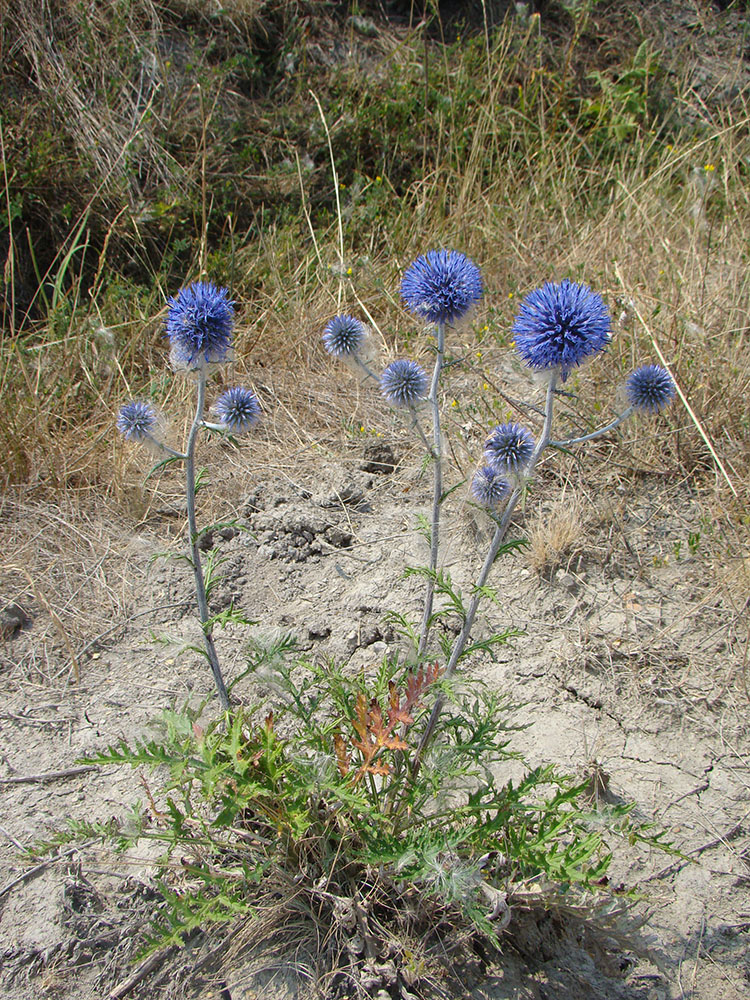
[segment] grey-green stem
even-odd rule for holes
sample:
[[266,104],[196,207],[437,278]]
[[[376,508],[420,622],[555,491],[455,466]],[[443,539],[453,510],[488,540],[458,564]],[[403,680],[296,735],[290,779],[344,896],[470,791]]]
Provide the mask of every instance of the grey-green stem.
[[187,512],[190,550],[195,582],[196,594],[206,653],[214,678],[222,709],[227,710],[231,705],[219,663],[209,623],[210,619],[198,540],[195,497],[195,447],[198,434],[203,422],[206,388],[206,371],[200,370],[198,374],[197,385],[198,394],[195,417],[188,436],[185,459]]
[[146,437],[154,446],[168,455],[173,458],[185,460],[187,456],[181,452],[177,451],[151,435],[147,433]]
[[439,401],[438,397],[440,377],[443,364],[445,333],[445,323],[438,323],[436,333],[436,356],[428,400],[432,411],[433,423],[433,445],[431,450],[433,461],[433,499],[430,538],[430,576],[428,577],[418,651],[420,657],[424,652],[428,640],[434,599],[435,575],[438,560],[440,508],[442,497],[442,444]]
[[[481,590],[484,586],[509,526],[512,516],[525,488],[519,484],[511,493],[502,516],[498,524],[484,563],[476,582],[473,595],[461,630],[455,642],[443,677],[448,680],[454,672],[466,646],[476,615],[482,595]],[[544,424],[525,472],[526,479],[531,476],[541,454],[550,443],[550,439],[556,381],[556,377],[552,375],[547,389]],[[437,698],[424,733],[418,746],[412,764],[412,777],[417,777],[424,751],[432,736],[444,704],[444,696],[441,692]]]
[[549,443],[552,447],[563,448],[595,439],[614,429],[630,417],[635,410],[635,406],[629,406],[627,409],[607,425],[597,430],[586,435],[561,441],[556,441],[550,440]]

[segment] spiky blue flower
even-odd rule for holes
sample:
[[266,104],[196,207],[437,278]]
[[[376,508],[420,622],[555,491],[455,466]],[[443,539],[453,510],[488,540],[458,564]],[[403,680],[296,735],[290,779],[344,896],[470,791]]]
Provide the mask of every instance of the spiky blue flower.
[[402,359],[393,362],[386,368],[381,376],[380,383],[381,391],[390,404],[398,406],[410,406],[415,404],[423,398],[427,387],[428,380],[427,373],[420,365],[410,359]]
[[534,448],[534,438],[527,429],[516,423],[508,423],[496,427],[486,441],[484,454],[487,460],[493,468],[500,473],[511,474],[517,474],[527,465],[532,456]]
[[483,295],[483,286],[480,272],[476,265],[462,253],[450,250],[437,250],[418,257],[404,273],[401,285],[401,297],[408,308],[416,315],[432,323],[452,323],[464,316]]
[[671,403],[676,394],[676,387],[673,379],[669,372],[661,366],[651,364],[640,367],[629,376],[626,383],[626,392],[629,403],[638,410],[652,413],[656,413]]
[[230,431],[236,434],[241,434],[247,431],[260,419],[261,409],[258,399],[253,392],[243,387],[238,386],[231,388],[223,393],[216,402],[214,408],[219,419]]
[[611,320],[608,310],[601,296],[593,292],[587,286],[565,279],[558,284],[549,282],[528,294],[523,301],[512,328],[516,347],[525,365],[536,370],[559,370],[564,381],[572,369],[581,364],[589,357],[605,349],[610,342]]
[[134,441],[141,442],[152,437],[158,426],[159,420],[157,412],[149,402],[135,400],[127,403],[122,406],[116,419],[116,425],[118,430],[126,439]]
[[472,480],[471,489],[472,494],[479,504],[488,508],[493,508],[497,506],[502,498],[509,492],[510,484],[500,475],[496,469],[490,466],[485,466],[477,470]]
[[176,368],[195,370],[203,368],[207,365],[226,361],[231,350],[234,310],[227,288],[219,288],[212,283],[198,281],[180,290],[177,296],[169,299],[165,330],[171,344],[171,359]]
[[327,324],[322,339],[326,351],[336,357],[355,356],[366,338],[366,328],[361,322],[351,315],[337,315]]

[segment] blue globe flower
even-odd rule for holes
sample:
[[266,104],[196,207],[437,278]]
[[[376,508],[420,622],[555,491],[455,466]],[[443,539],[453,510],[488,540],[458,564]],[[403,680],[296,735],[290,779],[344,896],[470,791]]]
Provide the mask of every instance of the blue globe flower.
[[676,387],[671,375],[665,368],[653,364],[640,367],[630,375],[626,383],[626,392],[629,403],[638,410],[652,413],[656,413],[671,403],[676,394]]
[[534,439],[530,432],[519,424],[510,423],[497,426],[488,437],[485,446],[485,457],[492,467],[499,473],[516,474],[522,471],[531,458],[534,448]]
[[322,338],[325,349],[334,357],[351,356],[356,355],[366,338],[366,327],[354,317],[349,315],[338,315],[327,324]]
[[159,423],[158,414],[152,405],[143,401],[130,401],[122,406],[116,419],[116,425],[118,430],[126,439],[139,442],[152,438],[154,432],[157,428]]
[[471,492],[478,503],[487,508],[495,508],[501,500],[510,490],[510,484],[500,476],[496,470],[490,466],[484,466],[475,473],[471,486]]
[[258,400],[253,392],[243,387],[233,387],[223,393],[215,403],[214,409],[221,423],[225,425],[231,432],[238,434],[246,433],[261,417],[261,408]]
[[227,289],[216,287],[213,283],[198,281],[184,288],[174,297],[169,299],[165,330],[171,344],[171,359],[176,368],[195,370],[203,368],[207,365],[226,361],[231,350],[234,309]]
[[525,365],[536,370],[559,370],[564,381],[572,369],[593,355],[605,349],[610,341],[611,319],[603,299],[584,285],[565,280],[558,284],[548,283],[526,295],[512,328],[516,347]]
[[412,360],[403,359],[392,362],[384,371],[380,380],[381,391],[390,404],[398,406],[410,406],[415,404],[423,398],[428,384],[427,374],[421,366]]
[[401,285],[401,297],[408,308],[416,315],[432,323],[451,323],[463,317],[483,295],[483,286],[480,272],[476,265],[462,253],[455,251],[439,250],[430,252],[416,259],[404,273]]

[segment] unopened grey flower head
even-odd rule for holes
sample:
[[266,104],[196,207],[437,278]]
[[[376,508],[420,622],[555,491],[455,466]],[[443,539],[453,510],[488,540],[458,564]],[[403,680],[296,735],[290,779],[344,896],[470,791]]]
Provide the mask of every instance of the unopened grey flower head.
[[676,388],[673,378],[667,370],[660,366],[651,364],[640,367],[629,376],[626,383],[626,392],[629,403],[638,410],[655,413],[669,405],[676,394]]
[[355,356],[366,338],[366,328],[361,322],[351,315],[338,315],[327,324],[322,338],[325,349],[332,355],[336,357]]
[[159,420],[157,412],[149,402],[136,400],[126,403],[121,407],[116,420],[117,429],[126,439],[139,442],[152,438],[154,432],[158,426]]
[[496,469],[490,466],[485,466],[477,470],[472,480],[471,489],[472,494],[479,504],[488,508],[494,508],[509,491],[510,485],[499,473]]
[[381,376],[380,383],[381,390],[384,396],[392,405],[401,406],[410,406],[415,404],[423,398],[427,387],[428,379],[426,372],[420,365],[410,359],[402,359],[393,362],[386,368]]
[[231,352],[234,309],[227,289],[219,288],[212,283],[199,281],[181,289],[175,297],[169,299],[165,330],[171,344],[171,358],[175,368],[197,370],[212,364],[228,361]]
[[611,319],[603,299],[584,285],[566,279],[558,284],[548,283],[528,294],[522,302],[512,329],[517,349],[527,367],[542,371],[559,370],[564,381],[572,369],[581,364],[589,357],[605,349],[610,342]]
[[261,409],[258,399],[251,390],[238,386],[225,391],[219,398],[214,407],[221,423],[225,425],[232,432],[238,434],[244,433],[248,430],[260,419]]
[[482,296],[483,286],[480,272],[476,265],[462,253],[450,250],[431,251],[415,260],[404,273],[401,285],[401,296],[404,302],[413,313],[432,323],[452,323],[463,317]]
[[534,438],[527,429],[516,423],[508,423],[496,427],[487,439],[485,446],[485,457],[492,467],[500,473],[511,474],[520,473],[530,460],[534,449]]

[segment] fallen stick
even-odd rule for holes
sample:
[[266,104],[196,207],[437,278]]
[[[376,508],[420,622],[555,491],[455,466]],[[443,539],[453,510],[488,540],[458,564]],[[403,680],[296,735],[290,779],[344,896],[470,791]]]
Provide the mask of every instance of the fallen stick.
[[9,892],[16,886],[30,879],[59,861],[95,843],[97,839],[92,839],[70,848],[52,858],[46,860],[26,871],[8,883],[0,889],[0,898]]
[[97,765],[84,765],[68,769],[24,776],[15,776],[4,778],[0,778],[0,784],[42,783],[74,776],[93,770],[97,770]]
[[129,977],[122,981],[109,992],[108,996],[108,1000],[119,1000],[127,995],[133,988],[162,962],[166,959],[170,952],[174,951],[174,946],[170,946],[162,951],[152,953],[142,962]]

